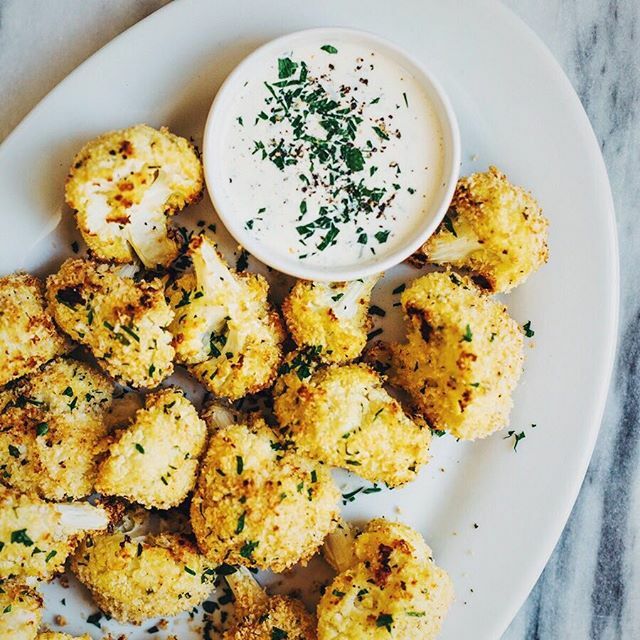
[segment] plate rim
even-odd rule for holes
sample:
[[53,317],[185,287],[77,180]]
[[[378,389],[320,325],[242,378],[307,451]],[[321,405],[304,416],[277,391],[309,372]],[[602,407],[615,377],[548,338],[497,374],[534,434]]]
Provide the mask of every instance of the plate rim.
[[[594,168],[598,171],[599,190],[606,201],[606,209],[603,213],[606,223],[607,236],[604,240],[610,259],[611,270],[609,288],[611,295],[610,305],[603,317],[606,321],[603,344],[603,373],[598,385],[594,385],[595,407],[579,455],[575,458],[580,470],[565,485],[566,496],[559,510],[562,515],[550,521],[534,550],[529,554],[536,560],[529,563],[529,569],[513,593],[513,597],[504,605],[502,616],[494,621],[493,627],[497,637],[501,637],[524,603],[547,564],[566,526],[583,484],[601,428],[612,382],[620,335],[620,259],[617,224],[613,195],[606,165],[593,127],[576,91],[566,73],[545,42],[518,14],[498,0],[479,0],[484,10],[496,12],[501,20],[507,21],[527,38],[527,43],[554,73],[560,83],[569,107],[581,122],[581,127],[590,138],[593,151]],[[13,139],[28,127],[30,121],[40,110],[50,97],[63,90],[79,71],[96,59],[108,54],[109,49],[117,44],[120,39],[173,11],[181,11],[188,4],[196,5],[204,0],[173,0],[132,25],[106,43],[78,65],[36,103],[0,144],[0,156]],[[461,4],[475,4],[473,0],[460,0]],[[418,4],[421,0],[407,0]]]

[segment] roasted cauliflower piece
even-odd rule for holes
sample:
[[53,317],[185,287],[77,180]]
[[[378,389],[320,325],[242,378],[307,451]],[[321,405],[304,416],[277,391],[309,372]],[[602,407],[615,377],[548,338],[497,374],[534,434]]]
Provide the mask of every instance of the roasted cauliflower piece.
[[346,468],[371,481],[381,481],[392,487],[414,480],[419,468],[428,461],[431,432],[424,420],[407,415],[401,405],[383,388],[383,379],[365,364],[349,364],[323,367],[301,381],[297,372],[289,372],[279,379],[274,390],[274,410],[284,437],[292,439],[301,452],[325,464]]
[[44,288],[39,279],[24,273],[18,273],[0,278],[0,355],[2,355],[2,368],[0,368],[0,387],[17,378],[31,373],[40,366],[66,351],[69,345],[58,331],[46,307],[44,296]]
[[77,549],[71,560],[71,570],[89,590],[100,609],[121,622],[139,623],[150,617],[171,616],[198,606],[211,593],[215,579],[215,570],[198,550],[190,535],[173,531],[152,532],[153,526],[148,514],[135,513],[126,515],[116,532],[89,536]]
[[191,521],[200,549],[213,564],[239,564],[282,572],[301,560],[304,564],[318,550],[324,538],[334,527],[340,494],[332,479],[328,469],[303,457],[273,433],[261,419],[254,418],[251,425],[241,423],[224,426],[212,433],[191,505]]
[[87,532],[107,528],[110,518],[104,509],[85,503],[56,503],[46,502],[34,495],[20,494],[0,486],[0,576],[9,576],[47,578],[63,570],[66,558],[73,550],[82,536]]
[[149,508],[167,509],[183,502],[195,485],[198,462],[206,443],[207,428],[194,407],[180,390],[168,388],[149,394],[145,399],[145,407],[137,412],[131,424],[108,437],[107,453],[99,468],[96,489],[101,494],[120,496]]
[[49,499],[60,500],[70,497],[79,498],[89,495],[94,491],[97,467],[95,446],[108,432],[106,421],[112,406],[114,384],[91,365],[68,359],[59,358],[51,362],[31,377],[23,379],[11,390],[8,403],[0,413],[0,482],[24,492],[34,492]]
[[[432,640],[438,635],[444,618],[453,599],[453,585],[447,573],[433,562],[432,553],[420,534],[406,525],[377,519],[370,522],[355,541],[350,565],[340,567],[340,572],[326,590],[318,606],[318,640],[385,640],[391,637],[400,640]],[[346,553],[340,552],[340,556],[348,557]]]
[[166,328],[173,320],[173,313],[165,301],[162,283],[157,279],[147,282],[120,275],[111,267],[79,259],[70,259],[63,263],[58,273],[47,278],[47,296],[50,308],[58,325],[75,340],[88,347],[104,369],[120,382],[136,387],[155,387],[173,372],[174,349],[171,345],[171,335]]
[[230,269],[221,258],[212,242],[204,236],[197,236],[191,240],[189,251],[193,261],[195,273],[187,273],[167,288],[168,301],[175,312],[175,318],[170,327],[174,337],[177,359],[188,366],[190,372],[215,396],[235,400],[268,387],[274,381],[281,358],[281,343],[285,337],[279,317],[267,302],[268,283],[261,275],[247,273],[239,274]]
[[470,279],[449,273],[431,273],[416,280],[403,292],[401,300],[408,325],[408,342],[390,345],[392,367],[389,372],[392,381],[408,392],[432,428],[447,431],[459,439],[470,440],[485,437],[506,426],[512,405],[512,393],[521,375],[523,363],[523,335],[517,323],[508,315],[506,307],[476,287]]
[[67,178],[65,191],[66,203],[76,211],[77,223],[84,239],[95,257],[100,260],[130,263],[137,256],[148,269],[169,264],[178,254],[178,245],[169,230],[167,216],[174,214],[201,197],[203,186],[202,166],[195,149],[188,140],[170,133],[165,127],[158,130],[146,125],[138,125],[125,129],[106,133],[87,143],[75,157]]
[[226,576],[227,581],[233,593],[235,602],[234,618],[236,623],[224,633],[223,640],[271,640],[275,639],[298,640],[316,640],[316,621],[314,616],[307,611],[301,601],[285,596],[268,597],[246,568],[239,567],[234,573]]
[[344,363],[359,357],[367,341],[367,333],[370,327],[369,308],[372,291],[380,276],[343,283],[329,283],[298,280],[282,305],[282,311],[288,330],[299,348],[317,348],[319,357],[323,361],[329,363]]
[[6,582],[0,579],[0,638],[8,640],[35,640],[38,633],[38,628],[41,622],[43,602],[41,596],[33,589],[23,584],[12,581]]
[[438,230],[425,244],[414,257],[418,261],[450,266],[470,273],[476,284],[492,292],[506,292],[519,285],[548,260],[548,222],[533,196],[520,187],[512,185],[504,174],[492,165],[487,172],[474,174],[459,180],[449,212]]

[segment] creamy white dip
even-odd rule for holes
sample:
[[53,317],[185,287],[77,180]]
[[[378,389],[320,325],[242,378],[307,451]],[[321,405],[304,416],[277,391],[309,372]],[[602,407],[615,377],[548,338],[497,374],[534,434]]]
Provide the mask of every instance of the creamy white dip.
[[412,235],[428,211],[443,179],[443,135],[433,106],[415,76],[372,45],[310,41],[265,62],[262,73],[251,74],[234,100],[235,114],[229,118],[222,140],[223,187],[245,229],[270,250],[313,265],[338,267],[372,259],[397,249]]

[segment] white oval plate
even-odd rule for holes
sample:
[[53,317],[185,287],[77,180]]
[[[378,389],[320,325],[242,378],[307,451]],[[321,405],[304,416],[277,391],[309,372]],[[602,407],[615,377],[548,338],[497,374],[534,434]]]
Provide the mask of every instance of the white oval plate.
[[[618,302],[618,262],[612,201],[604,164],[586,115],[563,72],[532,32],[498,2],[470,0],[451,2],[436,0],[396,3],[379,0],[274,1],[256,4],[253,0],[181,0],[166,7],[120,36],[72,73],[28,116],[0,148],[0,195],[1,201],[0,274],[23,268],[46,274],[71,253],[70,243],[76,236],[73,220],[63,205],[63,181],[72,156],[84,141],[103,131],[143,121],[169,127],[200,142],[206,114],[218,86],[230,70],[255,47],[286,32],[320,26],[343,26],[369,30],[396,42],[431,68],[449,93],[462,128],[463,174],[497,164],[515,182],[533,190],[551,221],[551,262],[507,299],[511,314],[522,323],[530,319],[536,333],[527,352],[526,371],[516,395],[511,429],[527,434],[514,454],[513,439],[503,439],[504,433],[478,443],[458,443],[448,436],[435,440],[432,460],[412,487],[359,496],[346,509],[347,518],[362,519],[376,515],[399,516],[422,531],[434,550],[436,560],[452,574],[458,597],[443,630],[442,640],[494,640],[500,636],[534,584],[560,534],[582,482],[600,424],[614,355]],[[47,623],[58,613],[68,619],[67,632],[102,634],[85,619],[97,610],[79,588],[47,587]],[[131,633],[130,638],[164,638],[176,632],[182,640],[203,637],[197,616],[184,616],[153,635],[146,631],[153,623],[132,629],[101,620],[103,632]],[[401,326],[388,294],[395,286],[418,274],[406,266],[389,273],[376,302],[387,309],[384,338],[398,336]],[[310,595],[324,571],[319,560],[297,577]],[[176,219],[181,224],[214,217],[210,205],[205,202]],[[234,243],[221,231],[221,240],[230,258]],[[365,483],[340,475],[345,487],[355,488]],[[286,285],[287,279],[276,277],[276,285]]]

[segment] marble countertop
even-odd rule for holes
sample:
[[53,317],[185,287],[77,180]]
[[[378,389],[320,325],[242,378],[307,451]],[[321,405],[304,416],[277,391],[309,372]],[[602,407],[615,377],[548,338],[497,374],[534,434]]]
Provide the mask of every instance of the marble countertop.
[[[640,307],[635,278],[640,271],[640,225],[637,221],[640,190],[640,50],[637,40],[640,23],[640,3],[636,0],[505,0],[543,39],[564,68],[579,95],[596,131],[607,165],[615,199],[620,240],[622,292],[619,357],[599,440],[579,497],[567,526],[545,570],[502,640],[575,639],[630,640],[640,637],[640,373],[636,365],[640,352]],[[169,0],[0,0],[0,142],[42,97],[83,60],[123,30],[165,4]]]

